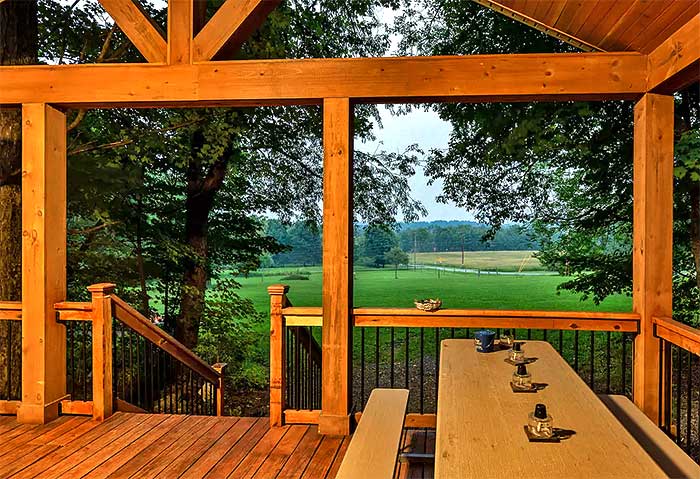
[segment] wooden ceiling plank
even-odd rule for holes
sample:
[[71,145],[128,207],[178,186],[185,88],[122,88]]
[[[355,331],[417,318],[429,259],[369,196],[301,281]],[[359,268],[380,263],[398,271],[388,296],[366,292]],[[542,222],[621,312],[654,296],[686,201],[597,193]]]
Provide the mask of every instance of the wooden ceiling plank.
[[619,29],[610,40],[615,46],[614,50],[619,51],[625,51],[633,49],[630,46],[632,40],[647,31],[674,2],[650,2],[645,4],[639,4],[640,8],[633,14],[631,19],[626,22],[626,27]]
[[[602,37],[598,32],[606,32],[619,17],[633,2],[632,0],[604,0],[598,2],[595,8],[585,22],[581,26],[576,35],[583,38],[587,38],[594,43],[599,44]],[[607,22],[607,28],[605,25]]]
[[328,97],[349,97],[359,102],[388,103],[396,101],[500,101],[637,99],[646,89],[646,57],[633,53],[576,53],[572,54],[478,55],[471,56],[275,60],[243,60],[174,65],[118,64],[0,67],[3,87],[0,91],[0,104],[43,102],[69,107],[77,105],[89,107],[187,105],[206,104],[309,104]]
[[227,0],[225,2],[194,39],[194,61],[207,61],[212,59],[227,42],[232,41],[238,44],[242,43],[248,38],[244,35],[251,33],[263,22],[271,10],[275,8],[279,2],[274,0]]
[[653,22],[644,29],[640,31],[634,38],[629,38],[627,43],[630,50],[637,51],[641,53],[649,53],[651,49],[644,49],[645,44],[657,37],[660,33],[681,16],[688,7],[684,2],[676,1],[672,2],[668,2],[667,7],[657,15]]
[[100,4],[147,61],[153,63],[165,63],[167,54],[167,48],[163,33],[157,25],[143,9],[140,5],[131,0],[99,0]]
[[560,0],[558,1],[554,1],[544,17],[544,23],[551,25],[561,30],[560,26],[558,23],[565,8],[568,2],[565,0]]
[[512,9],[506,4],[507,2],[491,0],[471,0],[485,7],[493,10],[503,15],[513,19],[545,33],[564,42],[571,44],[585,51],[604,51],[596,45],[587,42],[560,30],[551,25],[546,24],[524,13],[524,8],[518,10]]
[[641,1],[637,0],[604,35],[599,44],[612,51],[625,51],[625,39],[629,32],[637,31],[637,29],[646,27],[653,21],[657,7],[662,8],[666,8],[667,2]]
[[596,25],[595,29],[591,31],[590,38],[594,39],[596,43],[601,46],[605,44],[605,40],[610,36],[611,32],[625,27],[629,19],[628,13],[634,9],[638,2],[637,0],[620,0],[614,4],[606,16],[602,18],[601,22]]
[[668,22],[666,27],[655,37],[646,42],[640,49],[641,52],[648,53],[652,51],[659,46],[680,28],[696,15],[700,13],[700,2],[690,1],[687,7],[677,18],[672,21]]
[[589,1],[569,2],[568,1],[558,23],[558,27],[567,32],[577,32],[586,21],[593,10],[597,6],[598,2],[594,0]]
[[700,13],[674,33],[658,47],[648,55],[648,90],[658,93],[670,94],[694,82],[700,81]]
[[192,62],[192,43],[195,13],[193,0],[168,0],[168,50],[167,59],[169,64],[187,64]]

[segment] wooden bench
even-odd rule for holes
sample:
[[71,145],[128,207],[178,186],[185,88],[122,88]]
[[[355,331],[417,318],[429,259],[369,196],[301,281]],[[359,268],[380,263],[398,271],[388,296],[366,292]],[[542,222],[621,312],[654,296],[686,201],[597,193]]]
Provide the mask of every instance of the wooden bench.
[[404,389],[374,389],[371,393],[367,403],[351,440],[336,477],[338,479],[364,479],[368,477],[375,479],[389,479],[393,477],[402,434],[408,399],[409,391]]
[[700,478],[700,466],[691,459],[685,452],[625,396],[617,395],[599,395],[602,401],[652,458],[664,471],[671,478],[686,478],[695,479]]

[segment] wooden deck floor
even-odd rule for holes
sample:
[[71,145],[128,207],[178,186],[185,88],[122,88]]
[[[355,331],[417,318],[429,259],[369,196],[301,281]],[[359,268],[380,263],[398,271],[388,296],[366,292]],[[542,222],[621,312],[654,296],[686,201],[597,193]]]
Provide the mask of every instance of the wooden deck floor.
[[[13,416],[0,416],[0,478],[77,478],[81,477],[98,478],[227,478],[334,478],[350,439],[318,435],[315,426],[296,425],[270,429],[268,418],[209,417],[118,413],[103,423],[96,423],[85,417],[65,416],[44,426],[19,425]],[[422,433],[407,431],[404,440],[405,449],[421,453],[430,448],[430,440]],[[409,469],[397,470],[398,477],[432,477],[432,469],[426,474],[421,466]]]

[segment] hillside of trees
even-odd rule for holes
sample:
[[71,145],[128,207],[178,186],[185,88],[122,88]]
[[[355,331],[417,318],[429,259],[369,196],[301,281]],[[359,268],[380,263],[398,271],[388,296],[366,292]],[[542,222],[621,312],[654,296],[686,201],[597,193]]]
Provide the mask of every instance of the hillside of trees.
[[[520,225],[505,225],[491,239],[487,239],[490,231],[488,226],[474,222],[462,221],[434,221],[434,222],[399,223],[397,230],[381,227],[361,225],[356,225],[354,259],[356,264],[381,267],[388,262],[384,256],[393,248],[398,247],[405,252],[428,252],[467,251],[504,250],[515,251],[537,249],[537,244],[529,238],[527,231]],[[287,225],[277,220],[267,220],[265,233],[286,247],[285,251],[272,255],[267,262],[269,266],[310,265],[317,265],[322,263],[322,240],[321,231],[302,222],[298,222]]]

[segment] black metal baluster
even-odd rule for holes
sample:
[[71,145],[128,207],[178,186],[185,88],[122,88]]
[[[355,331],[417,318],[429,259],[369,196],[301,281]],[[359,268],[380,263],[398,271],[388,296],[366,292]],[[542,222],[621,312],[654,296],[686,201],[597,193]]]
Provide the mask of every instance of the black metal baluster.
[[87,379],[88,375],[87,360],[87,322],[83,322],[83,330],[82,353],[83,375],[83,400],[88,400],[88,388],[87,390],[88,383]]
[[378,388],[380,383],[379,378],[380,357],[379,359],[380,352],[379,343],[380,329],[378,326],[375,330],[375,387]]
[[627,360],[626,343],[627,338],[625,333],[622,333],[622,343],[621,366],[621,394],[627,396],[626,387],[626,376]]
[[360,358],[361,362],[360,380],[361,382],[360,389],[361,401],[362,409],[364,409],[365,401],[365,327],[360,328],[361,350],[361,354]]
[[451,332],[450,335],[451,339],[454,339],[455,337],[455,328],[451,328]]
[[681,400],[681,364],[682,360],[681,353],[681,349],[673,345],[672,347],[676,352],[676,369],[674,377],[675,389],[675,404],[676,408],[675,413],[676,433],[675,442],[680,445],[681,433],[680,435],[681,423],[681,416],[680,412]]
[[423,414],[424,412],[424,328],[421,327],[420,330],[420,413]]
[[543,329],[543,340],[547,342],[548,342],[548,331],[547,329]]
[[667,381],[668,377],[665,373],[667,360],[666,353],[666,343],[663,339],[659,339],[659,386],[661,390],[658,399],[658,411],[659,427],[668,434],[667,419],[665,404],[667,404],[667,398],[668,386]]
[[594,355],[595,347],[595,332],[591,330],[590,335],[590,352],[589,356],[590,360],[590,385],[591,389],[595,390],[595,364],[594,366],[595,359]]
[[394,349],[395,347],[395,328],[391,326],[390,331],[390,341],[391,345],[390,356],[390,387],[394,389],[394,383],[395,377],[394,379],[395,369],[394,365],[395,355]]
[[574,369],[578,374],[579,370],[579,331],[575,329],[574,334]]
[[[135,391],[134,382],[134,367],[133,369],[134,362],[133,339],[133,334],[132,336],[131,331],[125,328],[125,330],[127,333],[129,341],[129,375],[128,373],[129,381],[129,402],[134,403],[134,395]],[[125,377],[127,376],[125,373]]]
[[527,340],[531,340],[532,338],[532,329],[528,328],[527,331]]
[[409,328],[406,328],[405,331],[405,389],[410,390],[409,385],[409,336],[410,338]]
[[440,344],[440,327],[435,328],[435,349],[434,353],[435,357],[434,386],[434,394],[435,412],[436,412],[438,392],[439,371],[440,365],[440,354],[439,350]]
[[295,380],[295,402],[300,408],[302,399],[301,394],[302,393],[301,389],[302,385],[301,376],[301,355],[299,325],[295,329],[295,338],[294,345],[295,349],[294,356]]
[[[75,324],[72,322],[68,322],[67,325],[69,336],[68,342],[70,362],[70,375],[71,377],[69,393],[72,399],[75,392],[75,342],[74,335]],[[11,367],[12,361],[9,360],[11,351],[10,346],[12,338],[11,329],[11,322],[8,322],[10,327],[8,339],[8,347],[7,351],[8,365],[8,400],[10,397]]]
[[558,351],[563,357],[563,330],[559,330],[558,339]]
[[606,389],[606,394],[610,394],[611,372],[611,332],[607,330],[606,335]]
[[307,370],[308,378],[307,376],[308,388],[308,393],[307,398],[308,404],[308,408],[312,409],[313,382],[312,365],[312,354],[311,356],[312,348],[312,332],[311,327],[307,328],[308,334],[308,340],[307,363]]
[[686,354],[688,359],[688,368],[686,374],[686,413],[686,450],[690,452],[691,444],[691,421],[692,405],[691,401],[692,393],[693,360],[693,355],[686,350]]

